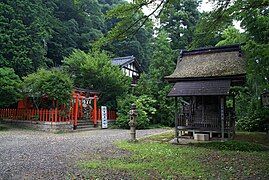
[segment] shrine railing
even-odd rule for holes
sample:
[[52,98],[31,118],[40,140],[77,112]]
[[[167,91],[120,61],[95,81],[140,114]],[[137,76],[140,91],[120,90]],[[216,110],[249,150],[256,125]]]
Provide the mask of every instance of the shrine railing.
[[74,118],[74,116],[72,110],[68,112],[63,111],[56,108],[57,109],[0,109],[0,118],[5,119],[21,120],[30,121],[36,121],[55,122],[72,122]]
[[[117,118],[117,116],[116,111],[112,110],[109,110],[108,108],[107,113],[107,120],[115,121]],[[97,119],[99,121],[102,119],[101,114],[101,110],[102,109],[98,108]]]
[[[74,121],[76,121],[75,113],[73,108],[70,109],[70,111],[59,110],[57,108],[53,109],[0,109],[0,118],[3,119],[23,120],[27,121],[56,122],[70,122],[74,123]],[[111,110],[107,110],[107,119],[110,120],[115,121],[117,117],[116,111]],[[98,108],[97,115],[97,120],[100,121],[101,119],[101,112],[100,108]],[[94,117],[94,111],[92,111],[91,114],[92,120]]]

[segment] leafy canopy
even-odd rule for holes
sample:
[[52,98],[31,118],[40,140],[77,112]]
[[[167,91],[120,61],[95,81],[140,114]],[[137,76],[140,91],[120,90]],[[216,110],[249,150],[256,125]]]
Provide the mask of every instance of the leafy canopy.
[[130,78],[124,75],[120,68],[117,66],[112,65],[110,57],[104,52],[92,52],[86,53],[80,50],[76,50],[68,57],[64,59],[64,68],[67,72],[71,74],[71,75],[74,80],[75,86],[83,88],[93,89],[101,92],[101,99],[100,104],[112,107],[116,107],[116,97],[123,95],[123,93],[127,91],[130,85]]
[[33,98],[34,102],[37,107],[37,109],[42,98],[47,98],[50,100],[57,100],[58,107],[59,106],[66,104],[70,103],[71,96],[73,89],[73,83],[69,76],[65,73],[64,72],[57,69],[48,70],[42,69],[41,69],[36,72],[28,75],[29,76],[24,77],[23,86],[23,90],[25,94],[29,97]]
[[21,94],[20,89],[19,91],[21,81],[20,79],[15,73],[13,69],[5,67],[1,68],[0,69],[0,106],[1,108],[6,107],[16,102],[17,102],[18,98],[20,98]]

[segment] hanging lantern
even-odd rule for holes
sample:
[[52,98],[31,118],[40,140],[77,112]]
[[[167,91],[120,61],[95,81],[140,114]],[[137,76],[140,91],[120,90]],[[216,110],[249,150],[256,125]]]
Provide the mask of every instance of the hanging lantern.
[[269,91],[267,90],[265,90],[261,95],[261,100],[262,106],[267,107],[269,107]]

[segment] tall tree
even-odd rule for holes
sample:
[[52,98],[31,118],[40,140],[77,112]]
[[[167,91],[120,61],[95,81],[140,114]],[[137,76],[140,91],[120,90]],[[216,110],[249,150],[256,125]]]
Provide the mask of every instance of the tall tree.
[[97,0],[90,1],[88,0],[82,0],[78,1],[68,0],[64,1],[58,0],[54,0],[53,9],[53,14],[54,18],[52,21],[52,37],[47,43],[47,57],[53,60],[53,66],[57,66],[61,65],[64,57],[69,55],[74,49],[79,49],[88,52],[91,48],[92,43],[103,35],[104,23],[104,16],[101,10],[101,6]]
[[170,75],[173,71],[175,67],[174,58],[174,53],[171,47],[169,40],[168,34],[162,30],[154,41],[154,49],[150,63],[149,70],[148,74],[143,75],[136,89],[135,94],[139,96],[145,94],[151,97],[156,100],[155,107],[157,110],[153,117],[153,123],[160,123],[166,125],[172,125],[174,121],[173,120],[173,116],[174,116],[173,112],[174,104],[172,100],[166,97],[172,86],[167,82],[164,81],[164,76]]
[[195,28],[200,16],[200,12],[198,11],[198,7],[201,1],[202,0],[180,0],[182,1],[177,1],[173,3],[170,3],[163,7],[162,13],[160,16],[160,21],[161,29],[162,29],[166,30],[169,34],[169,38],[171,39],[171,45],[172,49],[186,49],[193,40],[193,39]]
[[4,66],[9,67],[14,69],[16,74],[23,76],[38,69],[40,67],[45,66],[46,62],[45,56],[46,52],[44,43],[50,38],[50,32],[51,30],[49,22],[51,12],[50,8],[46,7],[42,0],[8,0],[0,2],[0,66]]
[[[121,11],[127,7],[129,7],[133,5],[124,1],[120,1],[116,4],[114,4],[114,8],[110,8],[106,15],[107,19],[106,23],[108,32],[106,36],[99,41],[101,46],[108,51],[112,52],[116,56],[127,56],[134,55],[140,63],[145,71],[148,67],[151,51],[152,50],[150,45],[153,35],[153,24],[149,21],[145,23],[141,23],[141,27],[136,31],[131,33],[127,33],[121,30],[130,25],[140,20],[138,19],[145,14],[140,10],[132,11],[133,14],[129,14],[126,12]],[[135,29],[134,27],[130,27],[130,31]],[[125,18],[127,14],[129,18]]]

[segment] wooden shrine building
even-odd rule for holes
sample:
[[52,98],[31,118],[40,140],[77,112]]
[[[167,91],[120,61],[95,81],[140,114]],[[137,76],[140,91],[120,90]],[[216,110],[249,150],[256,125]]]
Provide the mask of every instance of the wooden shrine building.
[[[235,96],[230,87],[243,85],[245,81],[246,69],[246,64],[241,52],[239,45],[233,45],[231,46],[216,47],[210,48],[206,48],[189,51],[182,51],[178,60],[176,69],[170,76],[166,76],[165,79],[172,83],[175,83],[168,96],[171,97],[175,97],[176,105],[176,119],[175,126],[177,138],[181,136],[194,136],[195,133],[208,134],[210,138],[214,137],[229,138],[233,137],[235,129],[235,122],[236,118],[235,113]],[[182,103],[179,110],[178,106],[178,102]]]

